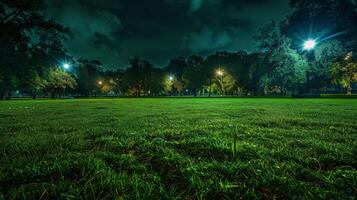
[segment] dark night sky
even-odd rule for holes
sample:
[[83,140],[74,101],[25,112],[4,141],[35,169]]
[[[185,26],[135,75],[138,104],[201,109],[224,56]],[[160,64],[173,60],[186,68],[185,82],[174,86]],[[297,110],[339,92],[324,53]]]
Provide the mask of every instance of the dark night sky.
[[60,23],[72,29],[73,38],[66,43],[71,54],[78,58],[97,59],[101,60],[106,68],[122,68],[128,65],[127,58],[137,55],[149,60],[159,67],[167,65],[171,57],[178,56],[188,56],[192,54],[199,54],[204,56],[219,50],[226,50],[233,51],[242,50],[253,51],[256,45],[252,37],[260,27],[274,20],[281,21],[290,11],[288,4],[289,0],[48,0],[48,15]]

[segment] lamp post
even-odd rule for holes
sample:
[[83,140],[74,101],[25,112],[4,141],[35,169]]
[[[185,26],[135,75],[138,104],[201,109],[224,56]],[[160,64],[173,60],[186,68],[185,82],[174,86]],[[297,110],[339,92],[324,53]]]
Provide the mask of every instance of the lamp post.
[[[62,68],[65,70],[67,70],[72,66],[68,63],[63,63]],[[63,92],[64,97],[66,97],[66,87],[65,85]]]
[[221,96],[223,96],[223,79],[224,71],[220,69],[219,70],[218,69],[216,73],[220,78],[221,92]]
[[99,79],[98,84],[100,88],[100,93],[102,93],[102,90],[103,82],[104,81],[100,80]]
[[169,79],[171,86],[171,96],[173,96],[174,86],[173,79],[174,81],[174,76],[170,75],[169,78]]
[[311,62],[314,58],[313,57],[314,55],[312,50],[316,47],[317,43],[316,40],[312,39],[309,39],[305,41],[303,45],[303,49],[307,51],[307,56],[308,64],[309,68],[306,73],[306,90],[308,94],[309,92],[310,81],[311,71]]

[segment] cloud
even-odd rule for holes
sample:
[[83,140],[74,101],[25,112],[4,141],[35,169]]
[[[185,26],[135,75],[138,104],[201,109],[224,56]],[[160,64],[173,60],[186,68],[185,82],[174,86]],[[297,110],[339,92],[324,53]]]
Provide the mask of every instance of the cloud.
[[194,12],[200,9],[202,5],[203,1],[204,0],[191,0],[190,8],[190,12]]
[[49,5],[49,12],[52,18],[65,26],[70,28],[73,34],[73,38],[72,38],[66,42],[66,46],[70,53],[76,57],[82,57],[90,59],[99,59],[104,61],[107,65],[112,66],[120,59],[119,52],[116,52],[116,49],[109,48],[108,43],[117,44],[119,41],[115,34],[123,29],[122,21],[117,16],[112,14],[109,10],[98,8],[94,9],[89,2],[84,4],[79,1],[58,1],[54,0]]
[[214,33],[214,31],[208,27],[207,26],[203,28],[203,29],[196,33],[192,33],[186,36],[184,40],[184,46],[197,53],[201,53],[219,49],[223,48],[232,41],[231,37],[228,33],[224,31],[219,33]]
[[[246,0],[213,0],[205,2],[207,6],[203,6],[200,11],[194,14],[194,17],[204,19],[203,26],[198,30],[186,34],[183,41],[183,48],[185,48],[193,53],[197,53],[203,55],[207,55],[215,51],[220,50],[236,51],[240,50],[253,51],[257,45],[253,38],[260,28],[268,23],[272,20],[281,20],[290,10],[288,4],[285,0],[272,0],[269,1],[255,0],[250,1]],[[285,1],[286,4],[282,4],[282,1]]]
[[128,58],[138,55],[153,62],[157,66],[165,66],[173,56],[188,56],[193,53],[199,53],[207,55],[217,50],[252,50],[255,45],[252,36],[260,27],[273,19],[281,19],[288,7],[288,1],[284,0],[156,0],[105,0],[101,1],[95,0],[49,0],[49,10],[48,15],[57,21],[72,29],[74,38],[66,43],[71,54],[77,57],[83,57],[89,59],[100,59],[106,68],[122,68],[128,66]]

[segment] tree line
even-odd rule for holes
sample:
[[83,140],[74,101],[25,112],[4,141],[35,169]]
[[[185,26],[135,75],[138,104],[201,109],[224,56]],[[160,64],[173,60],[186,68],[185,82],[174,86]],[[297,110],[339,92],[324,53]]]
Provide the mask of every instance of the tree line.
[[[134,96],[156,96],[167,95],[176,96],[183,95],[202,96],[225,95],[290,95],[326,92],[331,90],[343,93],[351,93],[354,85],[357,81],[356,37],[357,17],[356,11],[357,7],[355,2],[350,0],[331,0],[327,1],[291,0],[290,4],[296,10],[279,24],[274,22],[263,27],[254,37],[259,45],[254,52],[239,51],[235,52],[220,51],[208,56],[193,55],[187,58],[181,57],[172,58],[168,65],[163,68],[155,67],[150,61],[134,57],[129,59],[130,68],[111,71],[104,70],[101,62],[94,59],[83,59],[75,60],[69,55],[64,47],[63,43],[71,34],[70,30],[55,22],[47,19],[41,14],[46,5],[44,0],[0,0],[0,80],[0,98],[5,99],[17,94],[29,95],[35,98],[39,96],[49,96],[53,98],[60,96],[85,96],[111,95]],[[345,26],[352,27],[337,37],[332,37],[318,42],[315,48],[310,50],[302,49],[303,42],[296,37],[296,30],[308,26],[307,21],[314,19],[320,19],[327,14],[333,18],[336,24],[335,30],[346,30]],[[58,60],[67,61],[71,67],[63,67],[63,63]]]

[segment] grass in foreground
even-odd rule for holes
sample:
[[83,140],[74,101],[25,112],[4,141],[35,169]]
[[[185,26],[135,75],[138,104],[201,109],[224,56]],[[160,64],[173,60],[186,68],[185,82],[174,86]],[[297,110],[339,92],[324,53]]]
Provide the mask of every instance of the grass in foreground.
[[[293,198],[300,199],[354,199],[357,191],[357,100],[351,99],[182,99],[120,99],[114,100],[17,101],[0,102],[0,198],[13,199],[69,199],[73,198],[92,199],[134,198],[139,199],[218,199],[256,199],[261,198],[272,199],[276,198],[281,199]],[[235,159],[232,152],[233,139],[236,133],[237,139]]]

